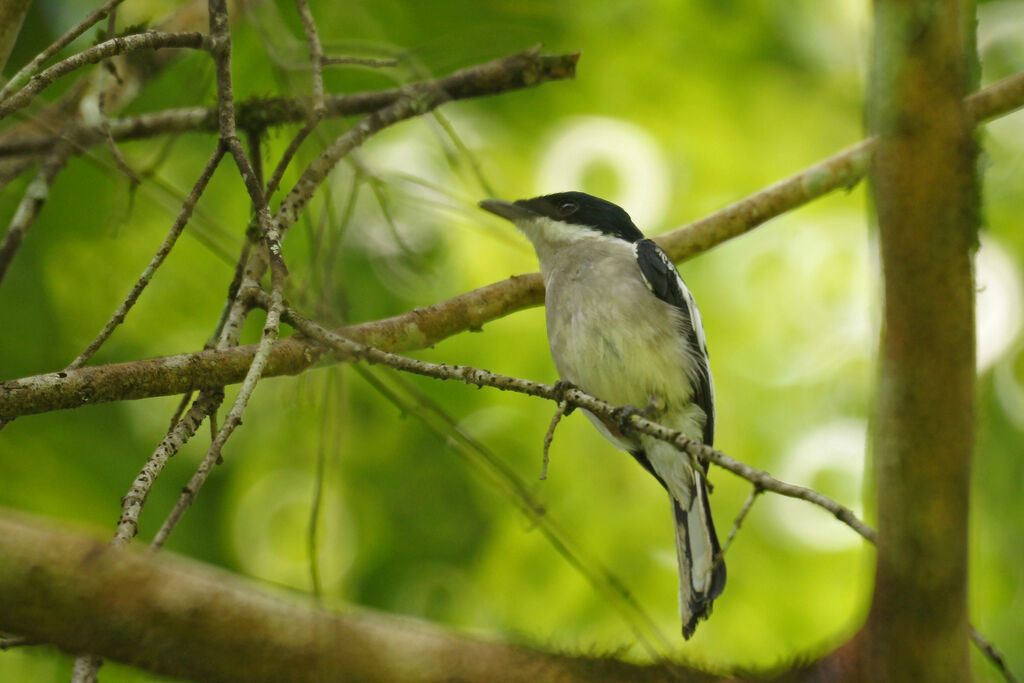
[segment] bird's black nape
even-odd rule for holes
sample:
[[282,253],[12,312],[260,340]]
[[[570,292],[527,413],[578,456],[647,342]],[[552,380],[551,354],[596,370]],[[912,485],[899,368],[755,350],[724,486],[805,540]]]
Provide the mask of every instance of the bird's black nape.
[[541,196],[530,199],[516,201],[515,204],[551,219],[593,228],[601,232],[632,243],[644,238],[625,210],[615,204],[582,192],[572,191]]

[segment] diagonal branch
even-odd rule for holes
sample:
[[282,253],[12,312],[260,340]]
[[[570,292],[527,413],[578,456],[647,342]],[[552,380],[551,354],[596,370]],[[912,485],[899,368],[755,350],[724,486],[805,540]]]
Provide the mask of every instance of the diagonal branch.
[[209,50],[211,46],[211,39],[203,34],[196,32],[181,32],[167,33],[154,31],[118,37],[103,42],[57,63],[33,77],[23,88],[0,102],[0,120],[26,106],[39,94],[59,78],[87,65],[94,64],[113,56],[145,49],[178,48],[188,48]]
[[4,100],[15,90],[19,88],[50,58],[108,15],[114,9],[124,0],[109,0],[85,17],[82,21],[70,29],[57,40],[41,52],[11,77],[9,81],[0,89],[0,101]]
[[49,196],[51,187],[60,171],[64,168],[72,153],[72,144],[62,143],[54,147],[40,166],[35,178],[30,182],[18,207],[0,244],[0,282],[1,284],[13,259],[24,240],[26,234]]
[[[240,383],[257,348],[251,345],[220,351],[210,351],[80,369],[74,372],[46,374],[0,382],[0,417],[13,417],[81,406],[85,404],[177,394],[204,387]],[[870,139],[703,219],[658,238],[675,260],[690,257],[752,228],[773,217],[834,190],[857,182],[870,158],[872,143]],[[391,318],[344,328],[338,332],[357,341],[393,351],[424,348],[460,332],[480,329],[485,323],[543,302],[543,285],[538,274],[534,273],[504,280],[439,303]],[[977,122],[1024,106],[1024,74],[1015,75],[969,97],[967,102]],[[301,338],[293,337],[274,344],[264,376],[301,373],[321,360],[324,350]],[[534,67],[552,77],[540,63]]]
[[[438,79],[430,79],[392,89],[348,94],[325,95],[325,117],[335,118],[368,114],[393,104],[412,90],[428,88],[447,92],[452,100],[490,95],[572,77],[579,54],[543,55],[529,50],[530,59],[515,64],[508,61],[519,55],[464,69]],[[190,132],[218,133],[218,107],[189,107],[109,120],[110,135],[117,141],[139,139]],[[252,130],[308,121],[312,101],[307,98],[276,98],[254,98],[234,105],[239,128]],[[52,147],[60,137],[51,136],[28,136],[0,141],[0,157],[40,154]],[[523,67],[525,79],[510,79],[486,83],[484,89],[476,92],[466,86],[475,73],[504,61],[508,67]],[[98,144],[105,138],[100,126],[80,126],[71,130],[84,146]]]

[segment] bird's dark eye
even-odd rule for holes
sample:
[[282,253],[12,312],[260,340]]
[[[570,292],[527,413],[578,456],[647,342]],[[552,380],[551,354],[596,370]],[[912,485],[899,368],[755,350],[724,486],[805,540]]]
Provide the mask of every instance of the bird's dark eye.
[[575,212],[578,208],[578,206],[575,202],[567,201],[559,205],[558,211],[561,216],[568,216]]

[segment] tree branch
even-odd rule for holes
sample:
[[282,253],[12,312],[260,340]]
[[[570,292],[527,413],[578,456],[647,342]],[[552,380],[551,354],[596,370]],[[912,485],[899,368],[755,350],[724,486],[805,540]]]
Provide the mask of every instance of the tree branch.
[[[461,70],[443,78],[426,80],[400,87],[378,91],[324,96],[325,118],[335,118],[369,114],[392,105],[411,91],[430,90],[447,92],[449,101],[490,95],[572,77],[579,54],[543,55],[532,49],[525,53]],[[189,132],[218,133],[218,107],[187,107],[131,117],[110,119],[109,124],[110,134],[116,142]],[[258,98],[235,104],[235,117],[242,130],[256,130],[288,124],[307,122],[313,101],[308,98]],[[26,136],[0,141],[0,157],[40,154],[52,147],[60,137],[55,136]],[[528,58],[519,64],[524,78],[485,81],[473,83],[475,73],[516,57]],[[84,148],[104,141],[104,132],[100,126],[80,126],[69,130]]]
[[54,147],[40,166],[35,178],[30,182],[0,244],[0,282],[1,284],[11,263],[36,217],[49,196],[52,185],[72,154],[73,146],[64,142]]
[[[82,21],[70,29],[56,41],[41,52],[17,72],[10,79],[0,90],[0,101],[4,100],[16,89],[21,87],[45,62],[75,39],[104,18],[124,0],[109,0],[85,17]],[[12,3],[5,3],[5,5],[23,3],[26,7],[31,1],[18,0]],[[0,61],[0,69],[2,69],[6,54]]]
[[[218,353],[210,351],[82,369],[73,374],[53,373],[0,382],[0,419],[76,407],[89,403],[135,399],[181,393],[208,386],[220,386],[241,382],[256,347],[251,344]],[[869,139],[696,222],[655,238],[676,261],[688,258],[747,231],[776,216],[835,190],[856,184],[868,167],[875,140]],[[479,330],[486,323],[519,310],[543,304],[543,285],[538,272],[511,278],[393,318],[353,326],[337,331],[345,337],[392,352],[429,347],[452,335],[469,330]],[[966,99],[976,122],[987,120],[1024,106],[1024,74],[1016,74]],[[302,339],[292,338],[275,343],[264,376],[301,373],[320,360],[323,352]]]
[[637,665],[609,658],[553,654],[526,647],[494,643],[459,635],[426,623],[364,611],[342,614],[327,612],[295,596],[270,595],[220,570],[168,555],[157,559],[49,528],[23,515],[0,511],[0,629],[54,644],[68,652],[90,651],[156,673],[195,680],[242,681],[311,681],[334,680],[401,681],[478,680],[538,683],[545,681],[717,681],[725,679],[674,664]]
[[73,71],[88,65],[97,63],[113,56],[145,49],[178,48],[188,48],[209,50],[211,46],[209,37],[197,32],[164,33],[160,32],[146,32],[113,38],[87,49],[55,64],[35,76],[21,89],[0,102],[0,120],[29,104],[36,96],[59,78]]

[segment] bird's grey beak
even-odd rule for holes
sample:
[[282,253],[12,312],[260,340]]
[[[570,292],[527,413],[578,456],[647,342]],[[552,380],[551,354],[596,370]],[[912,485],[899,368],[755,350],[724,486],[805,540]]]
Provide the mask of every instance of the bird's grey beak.
[[519,204],[498,200],[489,199],[480,201],[479,205],[481,208],[513,222],[521,220],[530,220],[540,215],[532,210]]

